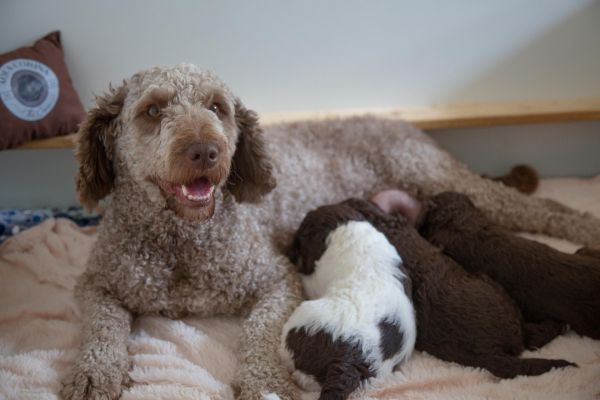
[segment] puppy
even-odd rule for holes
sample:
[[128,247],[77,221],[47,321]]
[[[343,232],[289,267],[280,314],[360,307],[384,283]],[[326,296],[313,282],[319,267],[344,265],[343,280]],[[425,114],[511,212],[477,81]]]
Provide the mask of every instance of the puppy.
[[560,252],[546,245],[517,236],[493,223],[478,210],[467,196],[453,192],[447,192],[431,197],[420,231],[431,242],[470,271],[484,273],[499,283],[518,304],[525,318],[530,321],[556,321],[569,324],[576,333],[600,340],[600,259],[597,251],[583,248],[575,255]]
[[309,301],[303,302],[293,313],[283,328],[281,348],[282,359],[298,383],[307,390],[321,391],[320,399],[345,399],[367,379],[389,374],[412,354],[416,338],[416,325],[409,279],[403,271],[402,260],[389,241],[356,211],[345,205],[323,206],[308,213],[297,232],[289,256],[298,266]]
[[[364,200],[352,199],[343,203],[360,212],[364,218],[385,235],[398,252],[412,281],[414,305],[417,317],[417,334],[416,349],[425,351],[443,360],[456,362],[463,365],[484,368],[500,378],[512,378],[518,375],[539,375],[553,368],[575,365],[563,360],[528,358],[519,358],[527,342],[526,332],[520,311],[501,286],[484,275],[478,275],[468,272],[453,260],[443,254],[434,246],[421,237],[413,225],[401,214],[389,215],[373,203]],[[388,197],[388,192],[385,196],[379,195],[372,199],[377,202]],[[541,326],[539,331],[546,334],[546,326]],[[551,331],[548,336],[556,335]]]

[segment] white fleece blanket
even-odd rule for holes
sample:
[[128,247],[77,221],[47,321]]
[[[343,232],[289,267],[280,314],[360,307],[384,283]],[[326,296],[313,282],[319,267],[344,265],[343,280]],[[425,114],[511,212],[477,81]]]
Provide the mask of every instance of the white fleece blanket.
[[[94,229],[80,229],[68,221],[59,219],[47,221],[9,240],[0,247],[0,399],[56,399],[62,377],[67,373],[76,356],[80,326],[78,309],[71,294],[75,279],[83,270],[85,261],[95,237]],[[216,397],[233,397],[230,385],[238,362],[236,352],[241,331],[239,319],[229,318],[171,320],[160,317],[144,317],[137,320],[130,337],[129,350],[133,363],[130,373],[134,385],[124,391],[122,398],[126,400],[143,399],[208,399]],[[521,377],[511,380],[498,380],[485,371],[442,361],[423,353],[416,353],[404,367],[388,379],[376,382],[352,397],[359,398],[448,399],[600,399],[600,342],[567,333],[536,352],[524,354],[550,358],[564,358],[577,363],[580,367],[553,371],[538,377]],[[600,177],[588,180],[556,179],[543,181],[536,195],[554,198],[568,205],[600,215]],[[575,246],[564,241],[543,239],[564,251],[573,251]]]

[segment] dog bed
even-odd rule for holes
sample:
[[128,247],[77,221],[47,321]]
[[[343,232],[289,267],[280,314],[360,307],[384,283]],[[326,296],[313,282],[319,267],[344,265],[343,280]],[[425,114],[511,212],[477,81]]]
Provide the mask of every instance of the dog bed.
[[[56,399],[61,380],[68,371],[76,356],[79,330],[79,312],[71,294],[76,278],[83,270],[85,261],[95,237],[95,227],[80,228],[68,219],[50,219],[8,240],[0,247],[0,399]],[[233,398],[231,383],[238,363],[237,349],[241,328],[239,318],[224,318],[171,320],[160,317],[141,317],[134,324],[129,344],[132,385],[123,392],[122,400]],[[521,377],[511,380],[499,380],[485,371],[442,361],[423,353],[418,353],[389,379],[377,381],[364,390],[355,394],[352,398],[383,399],[389,398],[416,399],[590,399],[600,397],[600,342],[568,332],[538,351],[524,354],[550,358],[564,358],[577,363],[581,367],[552,371],[539,377]],[[592,179],[543,179],[535,195],[553,198],[573,207],[600,216],[600,176]],[[574,251],[576,246],[567,242],[528,234],[564,251]],[[307,398],[313,398],[314,394],[305,394]]]

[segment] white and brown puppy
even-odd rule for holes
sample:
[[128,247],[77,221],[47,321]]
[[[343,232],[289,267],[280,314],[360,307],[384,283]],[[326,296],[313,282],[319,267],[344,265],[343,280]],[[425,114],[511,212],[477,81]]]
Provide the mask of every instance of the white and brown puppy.
[[321,207],[308,213],[297,232],[289,255],[301,272],[305,290],[310,300],[303,302],[293,313],[283,328],[281,348],[282,359],[299,385],[308,391],[321,391],[320,399],[344,399],[368,379],[389,374],[411,355],[416,341],[416,328],[415,315],[411,300],[411,287],[409,278],[402,270],[402,259],[388,240],[356,211],[348,206],[340,204]]

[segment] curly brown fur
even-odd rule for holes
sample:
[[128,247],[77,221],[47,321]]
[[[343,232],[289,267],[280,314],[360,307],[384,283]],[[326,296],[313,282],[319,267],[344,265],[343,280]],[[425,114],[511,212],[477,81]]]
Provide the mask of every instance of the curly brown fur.
[[[600,244],[600,221],[550,201],[525,196],[503,186],[478,177],[444,151],[423,133],[404,123],[370,117],[285,124],[270,127],[262,136],[255,120],[244,116],[233,93],[215,75],[190,65],[153,68],[136,74],[110,95],[100,98],[79,132],[77,156],[80,163],[79,190],[85,205],[92,206],[110,192],[111,198],[84,276],[79,281],[77,292],[86,316],[86,329],[79,358],[62,392],[67,399],[90,398],[115,398],[120,391],[118,381],[127,375],[124,346],[130,314],[158,313],[172,317],[193,313],[201,315],[247,314],[242,341],[242,360],[238,380],[241,398],[259,398],[263,392],[274,391],[287,398],[296,393],[278,363],[276,349],[283,322],[301,299],[301,287],[281,249],[290,242],[294,230],[308,210],[352,196],[363,197],[385,187],[394,187],[403,182],[429,196],[444,190],[458,190],[470,194],[489,217],[509,228],[547,233],[587,245]],[[207,134],[222,147],[216,166],[207,170],[193,166],[177,152],[185,135],[190,146],[201,143]],[[256,168],[250,171],[234,155],[250,141]],[[189,187],[207,200],[187,202],[181,185]],[[257,204],[244,203],[245,197],[267,195]],[[278,186],[266,195],[276,181]],[[196,126],[196,136],[189,133]]]
[[364,200],[352,199],[343,203],[361,212],[364,217],[385,235],[396,248],[403,260],[413,284],[413,299],[417,317],[417,349],[425,351],[444,360],[456,362],[464,365],[484,368],[500,378],[512,378],[518,375],[539,375],[553,368],[574,365],[564,360],[556,360],[517,358],[525,348],[522,316],[512,300],[498,284],[483,275],[471,274],[424,239],[404,216],[397,214],[393,216],[386,214],[374,204]]
[[79,172],[76,179],[76,188],[82,204],[89,208],[93,208],[99,199],[103,198],[109,194],[113,188],[114,174],[113,166],[115,131],[116,117],[120,112],[127,93],[126,88],[124,86],[117,88],[109,88],[109,93],[97,99],[98,106],[90,111],[88,116],[81,127],[75,151],[75,155],[79,165]]
[[569,324],[575,332],[600,340],[600,259],[588,256],[592,250],[583,250],[574,255],[560,252],[546,245],[517,236],[493,223],[481,213],[465,195],[449,192],[434,196],[431,200],[420,232],[434,244],[471,271],[484,273],[502,285],[518,304],[527,320],[540,322],[546,320],[554,320]]
[[263,195],[271,191],[276,185],[275,179],[272,173],[272,167],[269,156],[265,153],[266,149],[264,143],[262,131],[258,123],[258,116],[254,111],[246,109],[238,99],[235,104],[236,122],[240,131],[246,132],[240,136],[238,140],[236,153],[232,162],[234,166],[234,172],[228,179],[227,186],[238,201],[256,202],[260,201]]

